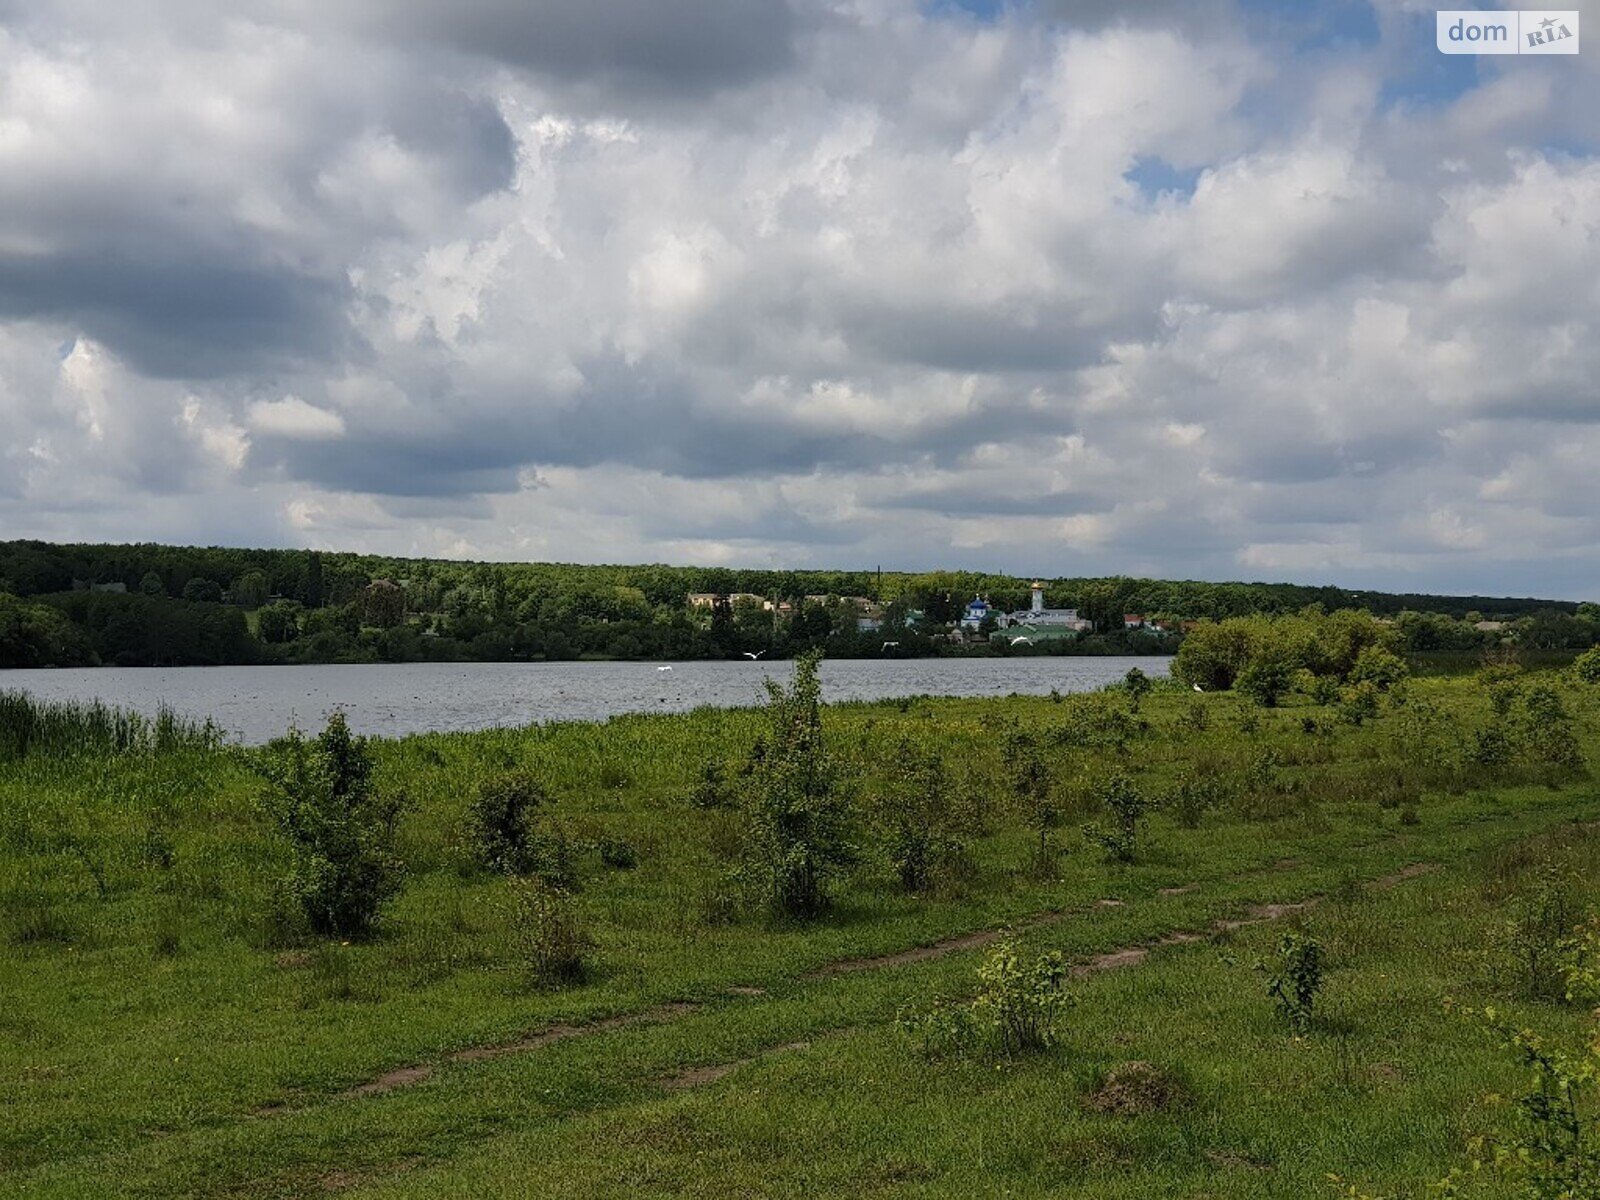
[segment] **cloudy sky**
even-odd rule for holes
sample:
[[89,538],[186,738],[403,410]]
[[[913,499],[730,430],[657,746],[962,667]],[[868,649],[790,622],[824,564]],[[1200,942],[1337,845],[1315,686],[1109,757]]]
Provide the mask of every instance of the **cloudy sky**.
[[1586,3],[1590,48],[1579,57],[1446,57],[1435,51],[1433,9],[1408,0],[931,0],[48,0],[0,0],[0,536],[302,546],[483,558],[1141,574],[1600,598],[1600,0]]

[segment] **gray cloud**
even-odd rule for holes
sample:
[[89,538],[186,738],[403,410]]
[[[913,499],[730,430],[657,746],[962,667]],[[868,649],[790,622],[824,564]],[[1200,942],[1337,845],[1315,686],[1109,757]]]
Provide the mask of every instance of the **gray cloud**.
[[423,0],[383,0],[359,8],[361,25],[407,44],[428,47],[444,45],[568,82],[588,83],[630,91],[701,95],[758,78],[791,64],[797,19],[787,0],[682,0],[668,5],[651,0],[589,0],[577,5],[558,0],[466,0],[446,5]]

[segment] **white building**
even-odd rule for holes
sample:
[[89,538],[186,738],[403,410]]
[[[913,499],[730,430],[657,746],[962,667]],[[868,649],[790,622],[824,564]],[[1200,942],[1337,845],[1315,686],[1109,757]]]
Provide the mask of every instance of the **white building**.
[[1046,609],[1044,602],[1044,584],[1036,580],[1031,586],[1031,604],[1029,609],[1009,614],[1008,620],[1010,625],[1030,626],[1036,629],[1063,629],[1081,633],[1092,632],[1093,623],[1081,617],[1075,608]]

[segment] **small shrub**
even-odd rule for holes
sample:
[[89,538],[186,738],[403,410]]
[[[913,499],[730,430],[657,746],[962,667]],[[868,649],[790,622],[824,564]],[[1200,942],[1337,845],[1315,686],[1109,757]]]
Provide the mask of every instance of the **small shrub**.
[[1215,776],[1191,773],[1184,776],[1169,794],[1165,802],[1175,819],[1183,828],[1194,829],[1199,827],[1206,813],[1219,807],[1222,799],[1222,786]]
[[1316,998],[1323,984],[1323,949],[1317,939],[1297,931],[1290,931],[1281,936],[1277,949],[1275,962],[1269,967],[1266,963],[1258,963],[1256,968],[1268,974],[1268,993],[1275,1003],[1279,1013],[1296,1031],[1303,1032],[1309,1028],[1313,1017]]
[[966,841],[943,758],[936,750],[900,740],[888,769],[886,785],[872,798],[871,819],[883,853],[902,890],[914,893],[927,890],[941,872],[960,861],[965,855]]
[[46,899],[37,897],[11,901],[7,905],[6,914],[7,940],[11,945],[20,947],[53,944],[66,946],[75,940],[75,930],[59,906]]
[[1260,707],[1267,708],[1276,707],[1284,695],[1292,689],[1297,668],[1293,657],[1275,643],[1271,643],[1257,651],[1235,681],[1234,687]]
[[1188,702],[1184,711],[1183,722],[1190,732],[1197,734],[1204,733],[1209,730],[1211,722],[1209,709],[1204,701],[1198,697],[1193,697]]
[[1110,857],[1120,862],[1131,863],[1136,856],[1138,827],[1144,821],[1150,805],[1149,799],[1127,775],[1117,774],[1107,782],[1099,797],[1110,818],[1110,825],[1104,826],[1097,823],[1086,825],[1083,829],[1084,837],[1105,849]]
[[1575,659],[1572,665],[1572,669],[1575,676],[1581,682],[1592,685],[1600,684],[1600,646],[1595,646],[1586,651]]
[[322,1003],[337,1003],[357,1001],[374,1001],[380,998],[370,976],[359,973],[350,946],[346,944],[323,944],[310,953],[308,960],[309,971],[299,1005],[309,1008]]
[[527,874],[535,869],[539,855],[536,815],[548,802],[548,795],[541,781],[526,769],[497,772],[480,782],[468,813],[466,839],[476,863],[483,868],[518,875]]
[[1477,676],[1478,682],[1488,698],[1491,710],[1498,719],[1505,720],[1510,714],[1513,706],[1522,693],[1521,668],[1514,664],[1495,664],[1484,667]]
[[843,790],[840,769],[824,744],[818,671],[820,654],[809,652],[796,659],[789,689],[769,679],[766,713],[769,740],[753,770],[754,785],[744,809],[746,825],[740,876],[757,900],[775,915],[809,918],[829,907],[833,880],[857,857],[851,838],[851,814]]
[[1491,725],[1475,731],[1469,754],[1472,761],[1482,767],[1497,768],[1508,764],[1514,756],[1514,748],[1511,740],[1505,729],[1498,725]]
[[157,957],[176,957],[182,950],[182,916],[176,905],[164,904],[156,912],[152,927],[152,948]]
[[1136,1117],[1185,1108],[1193,1102],[1192,1090],[1184,1079],[1147,1061],[1130,1061],[1111,1068],[1085,1100],[1087,1108],[1103,1114],[1125,1117]]
[[701,767],[688,796],[690,805],[703,809],[722,809],[732,807],[735,800],[735,794],[727,778],[726,769],[721,760],[707,760]]
[[582,926],[570,893],[537,876],[510,879],[510,923],[519,967],[530,985],[542,988],[565,986],[583,981],[586,973],[586,957],[593,945]]
[[620,870],[630,870],[637,866],[638,856],[636,849],[628,840],[620,838],[604,837],[597,841],[596,848],[602,864],[608,868]]
[[1528,1200],[1572,1200],[1600,1196],[1600,1065],[1600,1037],[1594,1037],[1576,1054],[1559,1048],[1529,1028],[1517,1026],[1496,1009],[1464,1010],[1463,1015],[1477,1021],[1529,1076],[1530,1088],[1516,1098],[1517,1123],[1504,1137],[1479,1136],[1468,1142],[1473,1166],[1454,1169],[1441,1186],[1442,1194],[1455,1195],[1486,1166]]
[[1366,721],[1377,717],[1379,710],[1379,691],[1376,685],[1369,680],[1363,680],[1343,690],[1338,707],[1339,717],[1348,724],[1359,727]]
[[1050,741],[1057,746],[1079,749],[1107,749],[1122,753],[1126,751],[1129,743],[1144,727],[1143,723],[1132,716],[1123,706],[1116,704],[1110,694],[1077,694],[1065,701],[1066,720],[1050,734]]
[[731,925],[738,921],[743,912],[743,900],[738,876],[723,874],[704,882],[694,895],[694,908],[696,918],[700,924],[713,927]]
[[1530,887],[1512,900],[1512,916],[1504,923],[1497,939],[1498,954],[1516,988],[1529,999],[1562,1000],[1568,989],[1564,947],[1573,934],[1578,915],[1573,876],[1548,862],[1538,865]]
[[1540,765],[1570,769],[1582,768],[1584,760],[1575,732],[1573,720],[1555,690],[1546,684],[1531,688],[1522,696],[1517,718],[1517,731],[1527,756]]
[[929,1057],[1009,1058],[1046,1049],[1055,1043],[1060,1017],[1070,1002],[1065,986],[1068,974],[1064,959],[1055,951],[1027,961],[1017,941],[1008,935],[997,944],[978,969],[979,993],[970,1000],[956,1001],[940,998],[929,1011],[900,1015],[899,1024]]
[[1056,856],[1049,836],[1061,823],[1062,815],[1050,770],[1045,763],[1035,736],[1029,731],[1013,728],[1005,737],[1003,748],[1008,787],[1013,801],[1027,826],[1037,838],[1034,867],[1043,875],[1054,871]]
[[1317,675],[1308,671],[1301,676],[1300,690],[1316,705],[1326,707],[1335,704],[1339,697],[1339,683],[1337,677],[1330,675]]
[[404,868],[394,851],[395,827],[400,809],[399,797],[377,797],[370,786],[371,758],[364,739],[352,737],[342,714],[335,713],[322,734],[308,742],[296,730],[268,746],[254,761],[271,786],[264,806],[292,848],[291,870],[284,889],[300,904],[311,927],[321,934],[359,936],[371,931],[383,904],[401,888]]
[[1409,670],[1405,662],[1389,650],[1377,645],[1367,645],[1360,650],[1347,677],[1349,684],[1371,683],[1380,691],[1388,691],[1408,676]]
[[1147,674],[1137,667],[1131,667],[1124,677],[1123,688],[1129,699],[1130,708],[1135,712],[1139,711],[1143,699],[1152,689],[1152,684]]
[[603,762],[600,768],[598,778],[599,787],[603,790],[619,790],[625,787],[629,781],[626,773],[620,765],[610,762]]
[[152,820],[146,827],[139,851],[141,861],[148,866],[161,871],[170,871],[174,865],[176,856],[175,846],[170,830],[161,822]]
[[1558,945],[1560,967],[1565,983],[1565,998],[1568,1003],[1594,1008],[1600,1005],[1600,918],[1592,914]]

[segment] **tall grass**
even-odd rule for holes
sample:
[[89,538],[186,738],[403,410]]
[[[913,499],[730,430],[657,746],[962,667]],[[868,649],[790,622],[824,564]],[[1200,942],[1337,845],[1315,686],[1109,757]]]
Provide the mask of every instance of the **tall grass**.
[[163,705],[153,719],[95,701],[90,703],[41,701],[21,691],[0,691],[0,757],[17,759],[32,755],[50,756],[143,754],[215,747],[221,740],[221,732],[210,720],[200,723],[185,719]]

